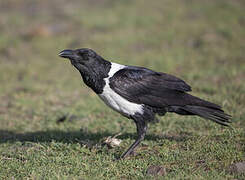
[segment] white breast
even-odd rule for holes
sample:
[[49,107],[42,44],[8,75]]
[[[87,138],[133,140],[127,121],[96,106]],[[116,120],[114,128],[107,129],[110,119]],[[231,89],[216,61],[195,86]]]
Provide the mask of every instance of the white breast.
[[109,85],[109,78],[113,76],[116,72],[125,67],[124,65],[116,64],[117,63],[112,63],[111,68],[109,73],[109,77],[105,78],[104,79],[106,83],[105,88],[104,86],[103,93],[98,95],[100,96],[99,97],[110,107],[116,111],[126,116],[133,115],[136,113],[144,114],[143,113],[143,107],[141,104],[137,104],[130,102],[112,90]]

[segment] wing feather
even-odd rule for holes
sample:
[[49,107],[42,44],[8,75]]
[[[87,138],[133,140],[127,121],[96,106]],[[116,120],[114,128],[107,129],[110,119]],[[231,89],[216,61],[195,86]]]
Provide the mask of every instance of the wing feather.
[[177,100],[176,96],[181,97],[183,94],[183,92],[191,91],[191,87],[182,80],[170,75],[163,73],[155,72],[145,68],[130,67],[128,68],[122,69],[115,73],[113,77],[110,78],[110,87],[116,92],[122,96],[130,101],[145,104],[157,106],[165,106],[169,104],[173,104]]
[[148,105],[153,107],[162,108],[170,106],[176,106],[195,105],[208,106],[216,108],[220,108],[220,107],[212,103],[205,101],[186,93],[186,92],[191,91],[191,87],[182,80],[174,76],[167,74],[153,71],[145,68],[137,67],[132,67],[132,66],[120,70],[117,72],[109,79],[110,83],[110,87],[117,93],[131,102],[135,102],[135,103]]

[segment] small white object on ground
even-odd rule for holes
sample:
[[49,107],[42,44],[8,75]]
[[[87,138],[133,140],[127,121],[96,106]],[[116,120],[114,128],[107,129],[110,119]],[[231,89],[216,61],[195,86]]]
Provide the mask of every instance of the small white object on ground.
[[105,139],[104,142],[106,144],[110,147],[113,148],[117,146],[119,146],[122,141],[121,139],[115,138],[121,134],[121,133],[117,134],[116,135],[112,137],[110,136]]

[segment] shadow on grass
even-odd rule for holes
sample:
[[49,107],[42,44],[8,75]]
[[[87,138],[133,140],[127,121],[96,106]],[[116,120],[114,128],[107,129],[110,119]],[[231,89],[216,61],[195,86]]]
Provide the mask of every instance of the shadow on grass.
[[[97,143],[101,141],[103,139],[109,136],[113,136],[116,134],[112,134],[108,132],[102,132],[96,133],[84,131],[83,130],[77,131],[73,131],[69,132],[58,130],[38,131],[36,132],[18,133],[11,131],[4,130],[0,130],[0,145],[1,143],[10,142],[14,142],[18,141],[23,142],[49,142],[54,141],[68,143],[75,143],[85,141],[92,141],[93,143]],[[145,140],[150,140],[167,139],[171,141],[175,141],[179,142],[182,141],[186,141],[190,135],[189,134],[185,134],[180,136],[171,135],[171,136],[168,135],[162,136],[150,134],[145,136]],[[117,137],[120,139],[126,139],[130,138],[132,139],[136,139],[136,134],[129,133],[125,133]]]

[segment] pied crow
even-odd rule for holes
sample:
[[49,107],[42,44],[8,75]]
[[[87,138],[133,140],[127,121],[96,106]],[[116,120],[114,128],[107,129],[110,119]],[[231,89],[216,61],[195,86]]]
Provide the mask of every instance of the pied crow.
[[158,121],[155,116],[157,114],[161,116],[168,112],[173,112],[182,115],[196,115],[213,121],[219,124],[226,126],[230,123],[231,116],[225,113],[220,106],[191,95],[186,92],[191,92],[191,87],[182,80],[172,75],[160,72],[156,72],[152,70],[142,67],[130,66],[114,63],[106,60],[91,49],[86,48],[71,50],[67,49],[60,52],[59,56],[70,60],[71,64],[79,71],[85,84],[91,88],[109,107],[135,122],[137,130],[137,140],[122,154],[121,158],[124,158],[130,155],[143,139],[146,133],[148,123]]

